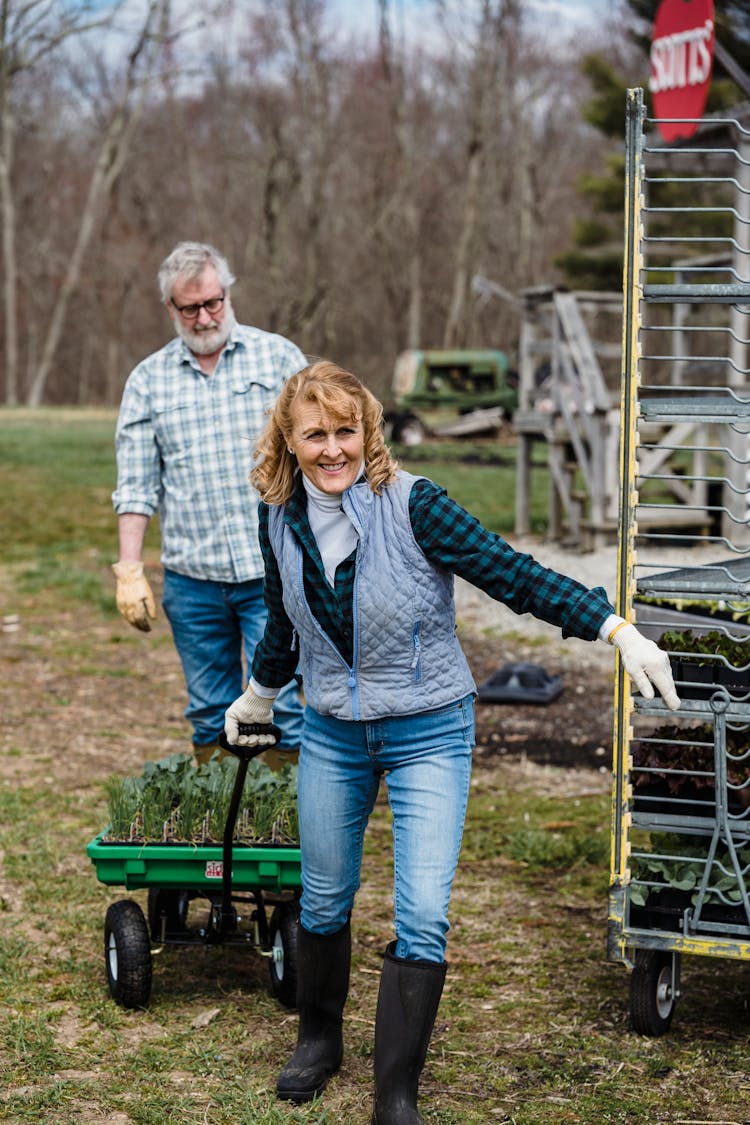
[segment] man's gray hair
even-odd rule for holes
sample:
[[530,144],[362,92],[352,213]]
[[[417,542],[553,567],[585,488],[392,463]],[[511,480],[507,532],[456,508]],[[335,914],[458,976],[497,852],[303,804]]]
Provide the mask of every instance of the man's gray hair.
[[158,281],[162,298],[165,302],[171,299],[174,282],[179,278],[188,281],[197,281],[207,266],[213,266],[217,273],[219,281],[224,291],[228,292],[235,280],[227,261],[211,244],[185,241],[178,244],[161,264],[158,274]]

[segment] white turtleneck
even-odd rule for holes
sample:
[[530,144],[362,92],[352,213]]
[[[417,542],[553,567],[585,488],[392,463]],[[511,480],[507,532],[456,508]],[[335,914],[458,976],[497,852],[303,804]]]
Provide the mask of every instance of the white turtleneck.
[[[341,493],[326,493],[319,489],[303,475],[303,482],[307,496],[307,510],[309,522],[319,548],[327,580],[334,588],[336,567],[357,547],[359,538],[356,530],[341,506]],[[251,676],[249,686],[261,698],[274,699],[280,690],[264,687]],[[363,463],[361,472],[365,472]]]
[[335,574],[337,566],[348,557],[358,544],[358,535],[353,525],[341,506],[341,493],[328,493],[320,490],[303,474],[303,482],[307,497],[307,511],[309,522],[320,552],[326,577],[332,588],[335,584]]

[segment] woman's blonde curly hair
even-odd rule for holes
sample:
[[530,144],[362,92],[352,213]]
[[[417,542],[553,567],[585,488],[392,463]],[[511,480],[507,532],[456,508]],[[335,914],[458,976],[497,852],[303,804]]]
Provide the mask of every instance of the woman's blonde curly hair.
[[364,430],[364,458],[367,480],[373,492],[380,494],[383,487],[393,482],[398,467],[385,443],[383,431],[383,408],[368,389],[352,374],[331,361],[318,360],[294,375],[284,384],[255,449],[255,465],[249,477],[263,501],[270,504],[285,504],[294,492],[297,460],[289,450],[293,428],[293,411],[297,404],[313,404],[319,407],[323,420],[328,424],[361,422]]

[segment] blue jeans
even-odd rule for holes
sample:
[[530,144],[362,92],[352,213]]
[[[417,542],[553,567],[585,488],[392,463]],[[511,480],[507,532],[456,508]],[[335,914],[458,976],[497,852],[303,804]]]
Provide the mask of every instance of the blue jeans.
[[[163,607],[171,626],[174,641],[182,664],[188,695],[188,705],[184,713],[193,726],[193,742],[197,745],[215,744],[223,728],[225,711],[244,690],[243,645],[248,667],[252,662],[255,648],[262,637],[267,617],[262,579],[238,583],[223,583],[196,579],[165,569],[164,577]],[[282,730],[281,748],[291,749],[299,746],[303,723],[302,707],[297,682],[293,681],[281,691],[274,704],[274,720]]]
[[444,962],[450,894],[459,856],[468,795],[474,734],[473,696],[438,710],[368,722],[345,721],[323,716],[307,706],[300,755],[298,786],[302,872],[301,925],[310,933],[330,934],[344,927],[359,889],[364,832],[377,795],[381,776],[385,776],[393,824],[396,957]]

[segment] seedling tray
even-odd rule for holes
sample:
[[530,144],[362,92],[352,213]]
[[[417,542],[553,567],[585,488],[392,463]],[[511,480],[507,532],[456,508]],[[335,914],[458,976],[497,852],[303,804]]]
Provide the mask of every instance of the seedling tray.
[[702,664],[680,658],[672,658],[671,663],[674,680],[678,685],[678,691],[683,698],[692,699],[707,699],[723,688],[735,695],[745,696],[750,690],[750,669],[728,666],[718,661],[713,661]]
[[[132,890],[153,887],[221,891],[223,871],[223,850],[221,845],[206,845],[106,842],[102,832],[87,845],[87,853],[95,867],[99,881],[106,885],[120,885]],[[251,889],[275,892],[300,889],[301,884],[301,860],[299,847],[277,846],[255,846],[238,844],[232,848],[232,886],[236,889]]]

